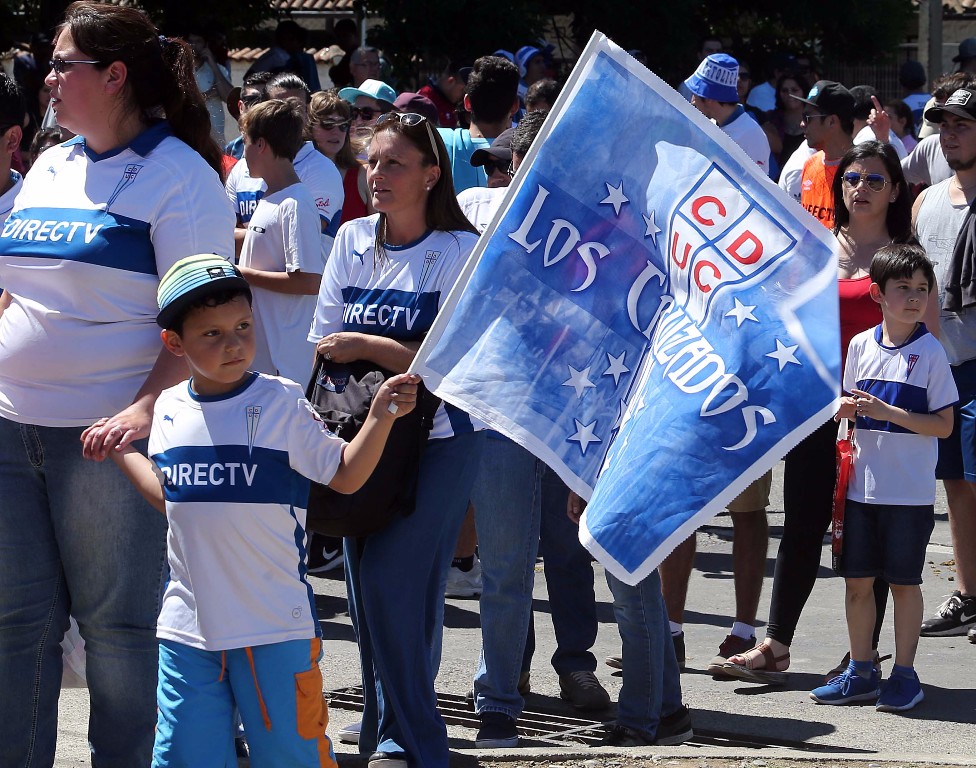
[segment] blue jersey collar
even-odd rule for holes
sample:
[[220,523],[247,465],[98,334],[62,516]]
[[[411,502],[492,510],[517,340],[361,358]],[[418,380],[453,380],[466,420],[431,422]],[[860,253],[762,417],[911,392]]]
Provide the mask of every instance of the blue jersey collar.
[[144,158],[155,149],[162,140],[173,134],[167,121],[159,121],[139,134],[128,144],[113,148],[104,153],[99,154],[89,149],[83,136],[77,136],[65,142],[65,146],[71,146],[80,145],[91,160],[95,162],[111,158],[129,149]]

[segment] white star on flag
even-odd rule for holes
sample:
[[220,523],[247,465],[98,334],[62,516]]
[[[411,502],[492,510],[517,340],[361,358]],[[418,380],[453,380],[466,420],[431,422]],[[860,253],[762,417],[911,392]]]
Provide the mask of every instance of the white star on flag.
[[626,352],[622,352],[619,356],[615,357],[608,353],[607,356],[609,365],[602,375],[605,376],[613,376],[616,387],[619,385],[621,375],[631,370],[625,366],[624,361]]
[[597,422],[594,421],[587,425],[583,425],[579,420],[574,418],[575,425],[577,432],[567,438],[567,441],[574,441],[579,443],[582,454],[586,453],[589,444],[594,442],[599,443],[603,441],[594,435],[594,429]]
[[745,305],[737,298],[734,299],[735,304],[734,308],[726,313],[724,317],[735,317],[738,328],[747,320],[750,320],[755,322],[759,322],[752,312],[757,307],[754,305]]
[[656,225],[655,216],[655,211],[652,210],[649,216],[644,214],[642,214],[646,227],[644,237],[651,237],[655,247],[657,247],[657,235],[663,230]]
[[776,350],[765,355],[778,361],[780,372],[784,369],[786,365],[790,363],[801,365],[793,353],[798,349],[798,345],[786,346],[778,339],[776,339]]
[[611,204],[614,208],[616,216],[619,216],[621,207],[623,203],[629,202],[629,198],[626,197],[623,192],[623,185],[622,180],[617,187],[613,187],[609,182],[605,182],[608,193],[607,197],[600,202],[600,204]]
[[577,398],[582,398],[586,388],[596,388],[595,384],[589,380],[590,366],[580,371],[570,366],[568,366],[570,373],[570,378],[563,383],[562,386],[570,386],[575,389]]

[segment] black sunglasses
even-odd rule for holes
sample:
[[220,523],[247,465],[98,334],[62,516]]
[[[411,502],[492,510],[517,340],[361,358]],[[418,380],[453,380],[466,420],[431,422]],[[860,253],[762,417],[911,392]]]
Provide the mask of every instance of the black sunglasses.
[[362,108],[354,107],[351,110],[351,118],[354,120],[358,118],[368,122],[380,115],[387,114],[389,113],[381,110],[366,107]]
[[514,175],[510,161],[496,160],[489,160],[484,163],[484,167],[488,176],[490,176],[496,172],[512,176]]
[[58,58],[52,58],[48,63],[51,70],[52,70],[57,74],[63,74],[69,66],[78,64],[100,65],[104,63],[99,60],[66,60]]
[[350,121],[328,121],[322,120],[318,122],[319,127],[324,130],[336,129],[344,133],[348,132],[350,125]]

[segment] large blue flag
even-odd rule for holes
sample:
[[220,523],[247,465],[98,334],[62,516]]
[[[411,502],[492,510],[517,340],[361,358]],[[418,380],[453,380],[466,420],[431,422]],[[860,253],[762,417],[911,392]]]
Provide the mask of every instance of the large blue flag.
[[723,507],[833,413],[839,390],[840,351],[835,259],[831,234],[768,180],[732,141],[664,83],[597,32],[592,38],[496,215],[421,349],[414,367],[443,398],[469,411],[540,457],[589,503],[579,538],[610,571],[629,584],[641,580],[684,538]]

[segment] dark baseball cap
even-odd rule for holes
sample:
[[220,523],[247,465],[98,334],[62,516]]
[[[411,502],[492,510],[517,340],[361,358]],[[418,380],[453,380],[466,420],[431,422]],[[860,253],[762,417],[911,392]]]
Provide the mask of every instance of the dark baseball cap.
[[818,109],[821,114],[828,115],[835,115],[843,119],[853,119],[855,100],[850,91],[841,84],[834,81],[820,80],[810,90],[806,98],[802,98],[791,94],[792,98],[795,98]]
[[487,163],[493,161],[511,162],[512,158],[511,141],[515,131],[513,127],[504,131],[495,138],[489,148],[485,148],[479,149],[472,153],[470,160],[471,166],[483,166]]
[[941,123],[946,113],[951,114],[969,120],[976,120],[976,91],[963,88],[953,92],[942,106],[934,106],[925,111],[924,115],[925,119],[933,123]]

